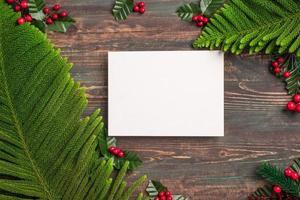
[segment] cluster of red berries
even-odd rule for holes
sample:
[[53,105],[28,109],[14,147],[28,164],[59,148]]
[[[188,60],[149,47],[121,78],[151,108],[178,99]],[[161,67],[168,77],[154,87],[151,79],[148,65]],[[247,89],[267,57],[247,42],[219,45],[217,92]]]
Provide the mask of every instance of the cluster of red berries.
[[146,9],[145,11],[145,3],[143,2],[138,2],[140,3],[136,3],[133,8],[134,13],[135,12],[139,12],[141,14],[145,13]]
[[120,149],[116,147],[112,146],[110,147],[109,147],[108,151],[113,155],[117,157],[122,158],[125,156],[125,153]]
[[287,109],[290,111],[294,111],[298,113],[300,113],[300,94],[297,94],[293,96],[293,101],[291,101],[287,103]]
[[61,6],[60,4],[56,4],[52,7],[52,11],[50,8],[46,7],[43,8],[43,13],[46,15],[44,19],[46,23],[46,24],[50,25],[54,23],[54,22],[60,18],[63,18],[68,16],[68,15],[67,11],[64,10],[59,13],[57,12],[60,10]]
[[202,27],[208,23],[209,22],[209,18],[206,17],[202,15],[196,15],[192,17],[192,21],[195,22],[198,27]]
[[22,1],[16,0],[6,0],[7,3],[13,6],[14,11],[17,12],[22,12],[24,14],[23,17],[21,17],[17,19],[17,23],[20,25],[25,23],[26,22],[31,22],[33,20],[31,15],[30,14],[26,14],[28,9],[28,4],[27,0],[20,0]]
[[284,172],[285,176],[293,180],[294,181],[298,181],[299,179],[299,174],[290,168],[289,167],[285,169]]
[[156,200],[173,200],[173,198],[171,192],[167,191],[165,192],[161,191],[163,192],[159,192],[158,195],[153,199]]
[[[283,66],[282,66],[284,62],[284,58],[282,57],[280,57],[275,60],[277,61],[273,61],[272,64],[273,68],[273,72],[277,75],[281,73]],[[291,74],[289,73],[291,72],[287,71],[283,73],[283,77],[285,78],[289,78]]]

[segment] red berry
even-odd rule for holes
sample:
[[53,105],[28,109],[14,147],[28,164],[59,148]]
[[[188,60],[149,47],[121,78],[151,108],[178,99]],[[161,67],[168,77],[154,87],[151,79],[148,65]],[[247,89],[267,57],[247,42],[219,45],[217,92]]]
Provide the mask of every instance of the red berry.
[[44,7],[43,10],[44,15],[45,14],[49,14],[50,13],[50,9],[48,7]]
[[300,113],[300,104],[297,104],[295,110],[297,113]]
[[14,10],[16,12],[17,12],[21,11],[21,7],[19,5],[15,5]]
[[117,156],[121,158],[123,158],[125,155],[123,151],[120,151]]
[[56,20],[60,17],[59,16],[57,13],[53,13],[55,14],[52,14],[51,18],[55,21]]
[[203,21],[204,17],[205,16],[199,15],[198,16],[198,21]]
[[172,196],[167,196],[167,200],[173,200]]
[[209,19],[205,17],[203,17],[203,20],[202,20],[204,24],[207,24],[209,21]]
[[276,62],[272,62],[272,66],[275,68],[278,68],[279,67],[279,63],[275,61]]
[[145,9],[146,8],[143,7],[139,8],[139,12],[140,14],[144,14],[145,13]]
[[111,148],[110,146],[108,150],[111,154],[116,148],[112,146]]
[[26,21],[27,22],[31,22],[32,21],[32,17],[29,13],[28,15],[25,15],[24,17]]
[[274,73],[277,74],[281,72],[281,69],[279,67],[275,67],[277,68],[274,68]]
[[23,1],[25,0],[21,1],[20,6],[23,10],[24,9],[28,8],[28,4],[27,1]]
[[22,17],[21,17],[17,19],[17,23],[20,25],[24,24],[26,22],[24,18]]
[[61,7],[61,5],[59,4],[55,4],[52,9],[55,11],[58,11]]
[[287,105],[287,109],[290,111],[294,111],[296,108],[296,104],[293,102],[288,102]]
[[201,21],[197,23],[198,28],[199,27],[202,27],[204,25],[203,22],[202,23]]
[[285,77],[283,78],[289,78],[291,74],[289,73],[291,72],[286,71],[288,72],[284,72],[283,76]]
[[46,21],[47,24],[49,25],[53,24],[53,20],[51,18],[47,18]]
[[134,13],[135,12],[139,12],[139,8],[140,10],[139,6],[135,5],[133,8]]
[[292,180],[297,181],[299,178],[299,174],[295,172],[293,174],[292,172],[291,178]]
[[293,96],[293,101],[296,103],[300,103],[300,94],[297,94]]
[[116,148],[111,152],[116,156],[120,153],[120,149]]
[[62,11],[60,14],[61,17],[67,17],[68,15],[67,11]]
[[284,171],[285,176],[287,177],[291,177],[291,176],[293,172],[294,171],[289,168],[286,168]]
[[158,195],[160,197],[166,196],[164,195],[166,194],[162,191],[163,192],[159,192]]
[[160,200],[166,200],[166,196],[162,196],[161,198],[160,196]]
[[165,193],[166,196],[171,196],[171,192],[168,191],[166,192]]
[[12,4],[16,1],[14,0],[7,0],[5,1],[9,4]]
[[155,197],[154,200],[160,200],[160,198],[159,197]]
[[145,7],[145,3],[144,2],[140,2],[139,1],[138,6],[141,8]]
[[274,192],[278,194],[279,192],[280,194],[282,190],[280,186],[274,186],[273,189]]
[[283,57],[279,57],[278,59],[277,57],[277,62],[282,63],[284,62],[284,58]]
[[198,20],[198,16],[193,16],[192,19],[192,21],[197,22]]

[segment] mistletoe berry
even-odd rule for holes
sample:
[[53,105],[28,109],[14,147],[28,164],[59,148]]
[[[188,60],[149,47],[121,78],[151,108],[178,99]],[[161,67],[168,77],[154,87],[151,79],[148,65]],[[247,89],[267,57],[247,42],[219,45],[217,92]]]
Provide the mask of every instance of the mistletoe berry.
[[273,189],[274,192],[278,194],[281,193],[282,190],[280,186],[274,186]]
[[283,76],[285,77],[283,78],[289,78],[291,74],[289,73],[291,72],[286,71],[288,72],[284,72]]
[[20,25],[24,24],[26,22],[24,18],[22,17],[21,17],[17,19],[17,23]]
[[60,14],[61,17],[67,17],[68,15],[67,11],[62,11]]
[[28,4],[27,1],[23,1],[25,0],[21,1],[20,6],[22,9],[27,9],[28,8]]
[[16,1],[14,0],[7,0],[5,1],[9,4],[12,4]]
[[295,172],[294,171],[290,177],[292,180],[297,181],[299,178],[299,174]]
[[58,19],[59,17],[60,16],[56,13],[52,14],[52,17],[51,17],[54,21]]
[[287,105],[287,109],[290,111],[295,111],[296,107],[296,104],[293,102],[288,102]]
[[50,9],[48,7],[44,7],[43,10],[44,15],[45,14],[49,14],[50,13]]
[[58,11],[61,7],[61,5],[59,4],[55,4],[52,9],[55,11]]
[[15,5],[14,10],[16,12],[17,12],[21,11],[21,7],[19,5]]
[[[292,173],[293,175],[293,170],[290,169],[292,168],[286,168],[284,171],[285,176],[287,177],[291,177]],[[293,103],[293,102],[292,101],[292,103]],[[296,105],[295,106],[296,108]]]
[[279,63],[283,63],[284,62],[284,58],[283,57],[279,57],[278,59],[277,57],[277,62]]
[[32,21],[32,17],[29,13],[28,15],[25,15],[24,17],[26,21],[27,22],[31,22]]
[[49,25],[53,24],[53,20],[51,18],[47,18],[46,21],[47,24]]
[[274,72],[275,74],[279,74],[281,71],[282,70],[278,67],[276,67],[275,69],[274,67]]
[[293,96],[293,101],[296,103],[300,103],[300,94],[297,94]]
[[279,63],[275,61],[276,62],[272,62],[272,66],[275,68],[278,68],[279,67]]
[[144,14],[146,10],[145,9],[144,7],[140,8],[139,7],[139,12],[140,14]]

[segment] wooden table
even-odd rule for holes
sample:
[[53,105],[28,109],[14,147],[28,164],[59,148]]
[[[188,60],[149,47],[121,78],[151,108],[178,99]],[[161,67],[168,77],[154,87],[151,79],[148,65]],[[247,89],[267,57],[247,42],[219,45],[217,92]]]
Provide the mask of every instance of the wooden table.
[[[282,82],[268,72],[269,56],[238,56],[226,55],[225,64],[225,137],[221,138],[118,138],[120,147],[138,152],[144,162],[143,166],[136,170],[127,178],[131,181],[137,175],[148,174],[150,179],[159,179],[173,192],[187,196],[194,200],[217,200],[224,199],[237,200],[244,199],[259,186],[263,184],[260,178],[256,176],[255,171],[258,165],[263,161],[269,161],[284,166],[289,163],[291,158],[300,157],[300,115],[294,116],[284,111],[285,104],[291,98],[287,96]],[[72,73],[74,78],[87,88],[89,103],[87,114],[98,108],[102,108],[105,119],[107,111],[107,51],[112,50],[124,51],[133,50],[190,50],[192,41],[199,35],[199,28],[180,20],[175,13],[176,8],[184,2],[179,0],[146,0],[147,11],[143,16],[132,15],[124,22],[115,22],[110,12],[114,1],[108,0],[98,0],[74,1],[61,0],[60,2],[78,22],[67,34],[49,33],[49,37],[62,52],[74,65]],[[200,78],[208,74],[199,74]],[[47,1],[52,4],[57,1]]]

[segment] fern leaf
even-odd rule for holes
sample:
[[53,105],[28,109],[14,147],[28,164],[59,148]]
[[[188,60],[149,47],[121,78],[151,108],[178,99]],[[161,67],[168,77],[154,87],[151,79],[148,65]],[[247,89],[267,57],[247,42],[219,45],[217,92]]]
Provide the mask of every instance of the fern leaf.
[[224,5],[224,3],[228,0],[201,0],[200,5],[201,10],[204,15],[206,16],[210,16],[217,10]]
[[300,60],[299,58],[295,58],[293,55],[288,59],[287,68],[287,69],[290,73],[290,77],[286,79],[286,83],[287,83],[286,89],[288,90],[288,94],[291,95],[299,94],[300,92]]
[[176,11],[177,15],[183,20],[188,21],[192,21],[192,18],[193,16],[198,14],[201,13],[201,9],[200,9],[199,5],[198,5],[194,3],[188,3],[190,4],[185,4],[179,7]]
[[[117,192],[119,188],[113,180],[113,159],[103,160],[100,156],[98,138],[105,133],[102,118],[97,110],[90,116],[82,118],[81,116],[87,106],[87,99],[83,89],[70,76],[71,65],[60,54],[47,39],[45,35],[36,28],[28,23],[21,25],[15,23],[20,14],[13,12],[5,2],[1,0],[0,5],[0,129],[0,181],[1,199],[48,199],[52,200],[63,199],[107,199],[111,191]],[[129,164],[128,161],[121,170],[118,182],[123,178]],[[131,190],[129,196],[143,182],[139,181]]]
[[46,4],[45,4],[44,0],[28,0],[28,5],[29,13],[36,13],[40,11],[44,8]]
[[237,54],[241,53],[247,49],[251,53],[256,53],[264,50],[267,54],[276,50],[278,53],[300,53],[300,5],[298,0],[231,0],[229,4],[225,4],[223,8],[211,18],[210,23],[206,26],[198,39],[194,42],[193,46],[196,48],[208,47],[213,49],[221,45],[215,45],[216,43],[221,41],[222,51],[230,51]]
[[115,4],[112,11],[113,15],[116,20],[125,20],[130,13],[132,13],[133,5],[134,5],[133,0],[116,0]]

